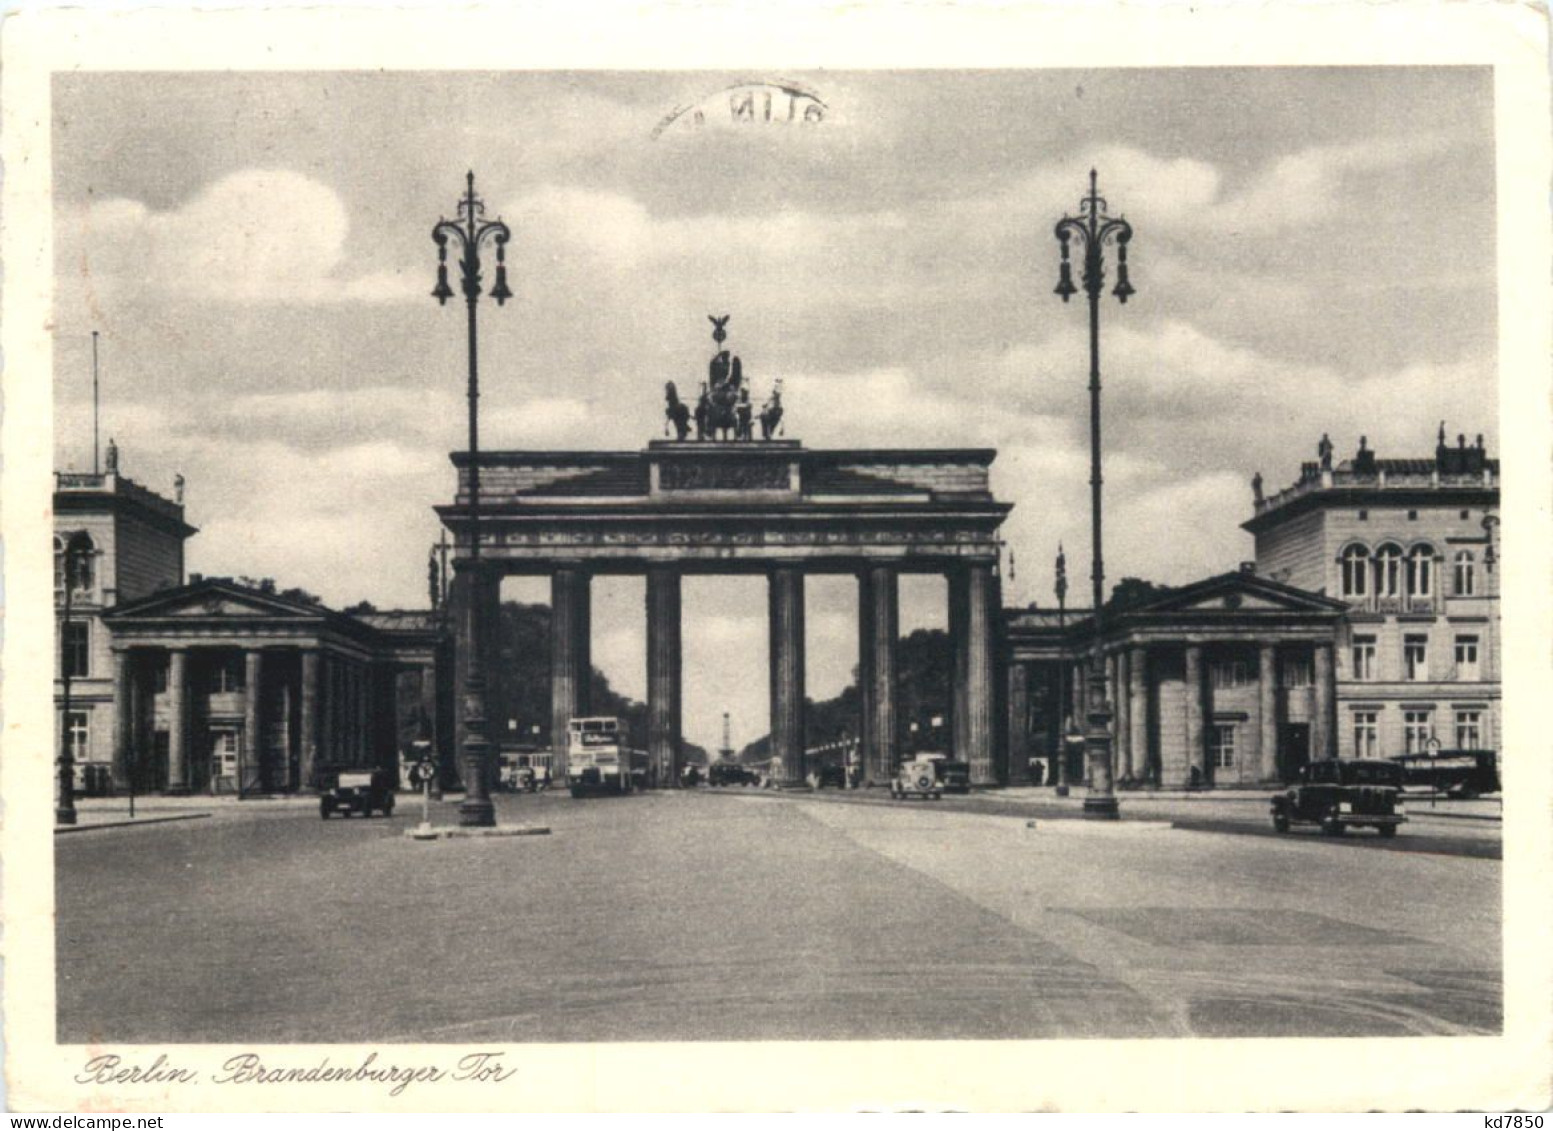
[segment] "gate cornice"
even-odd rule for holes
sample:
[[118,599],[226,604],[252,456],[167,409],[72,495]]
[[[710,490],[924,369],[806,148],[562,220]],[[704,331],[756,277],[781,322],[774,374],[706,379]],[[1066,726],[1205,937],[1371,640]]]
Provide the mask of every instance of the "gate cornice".
[[[805,563],[819,570],[893,561],[910,568],[939,568],[953,562],[996,562],[999,527],[1013,506],[993,498],[988,479],[993,449],[868,449],[806,450],[794,440],[738,443],[654,443],[639,452],[505,451],[480,453],[482,554],[516,569],[562,560],[618,569],[670,561],[713,568]],[[459,473],[460,491],[454,502],[435,509],[455,538],[456,556],[467,554],[468,452],[450,456]]]

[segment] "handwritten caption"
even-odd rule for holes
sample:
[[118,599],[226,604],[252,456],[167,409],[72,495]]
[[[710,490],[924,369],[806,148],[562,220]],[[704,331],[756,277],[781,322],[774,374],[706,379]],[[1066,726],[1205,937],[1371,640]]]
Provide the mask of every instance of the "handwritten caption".
[[503,1062],[504,1052],[478,1052],[466,1054],[453,1063],[403,1063],[386,1061],[375,1051],[354,1062],[337,1062],[328,1056],[306,1065],[266,1061],[256,1053],[247,1052],[229,1056],[214,1072],[182,1067],[161,1053],[149,1065],[127,1060],[113,1053],[89,1057],[74,1078],[81,1085],[121,1085],[136,1084],[189,1085],[205,1083],[221,1085],[270,1084],[376,1084],[386,1087],[390,1096],[399,1096],[413,1084],[446,1082],[501,1084],[519,1071]]

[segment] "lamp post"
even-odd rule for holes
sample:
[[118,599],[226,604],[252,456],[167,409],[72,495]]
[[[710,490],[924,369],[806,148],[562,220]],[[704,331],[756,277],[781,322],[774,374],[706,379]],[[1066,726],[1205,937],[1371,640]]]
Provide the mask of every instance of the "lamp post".
[[[1063,661],[1059,663],[1058,709],[1059,715],[1055,795],[1064,798],[1069,795],[1069,728],[1070,724],[1067,683],[1066,678],[1067,662]],[[1067,589],[1065,554],[1060,542],[1055,565],[1055,590],[1059,607],[1059,641],[1065,643],[1065,601]]]
[[92,552],[91,543],[85,534],[78,531],[70,536],[63,549],[62,569],[64,588],[64,599],[60,632],[60,669],[62,685],[61,708],[61,743],[57,761],[58,775],[58,796],[55,817],[57,825],[73,825],[78,822],[74,798],[74,768],[73,735],[71,724],[73,661],[69,653],[73,593],[78,584],[81,559]]
[[513,296],[507,285],[504,257],[511,230],[499,219],[483,220],[484,204],[474,192],[474,173],[468,172],[466,194],[458,203],[456,220],[439,219],[432,232],[439,258],[437,284],[432,294],[443,306],[452,296],[446,263],[449,241],[455,242],[460,252],[461,287],[467,306],[469,496],[468,527],[470,547],[468,567],[470,576],[469,652],[463,691],[464,740],[462,753],[465,796],[459,807],[459,825],[469,827],[494,826],[496,817],[489,793],[490,783],[489,764],[491,747],[486,735],[486,686],[483,651],[485,633],[481,612],[486,577],[480,560],[477,327],[477,306],[481,291],[480,247],[489,240],[495,245],[497,257],[496,281],[489,294],[500,305]]
[[1061,247],[1060,281],[1054,292],[1066,303],[1077,291],[1071,278],[1070,241],[1078,239],[1084,257],[1082,283],[1089,300],[1092,561],[1094,641],[1088,676],[1090,693],[1086,742],[1091,784],[1084,803],[1085,816],[1113,820],[1120,814],[1113,786],[1109,729],[1112,716],[1107,698],[1103,640],[1102,494],[1099,354],[1099,307],[1104,284],[1104,246],[1113,242],[1117,252],[1117,282],[1112,292],[1123,304],[1134,291],[1128,280],[1126,254],[1133,230],[1125,219],[1106,215],[1107,202],[1097,192],[1097,172],[1092,168],[1089,194],[1080,201],[1078,217],[1065,215],[1054,228]]

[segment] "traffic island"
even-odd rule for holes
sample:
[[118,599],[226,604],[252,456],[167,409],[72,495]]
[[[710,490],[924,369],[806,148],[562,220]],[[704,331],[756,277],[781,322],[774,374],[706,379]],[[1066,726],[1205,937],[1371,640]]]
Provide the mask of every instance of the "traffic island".
[[1057,818],[1027,819],[1023,829],[1027,833],[1074,835],[1096,835],[1108,837],[1152,834],[1174,830],[1174,822],[1155,820],[1135,820],[1125,819],[1098,821],[1064,815]]
[[443,839],[515,837],[525,836],[550,835],[551,829],[547,826],[519,825],[503,825],[488,827],[435,827],[420,825],[405,831],[405,837],[421,841]]

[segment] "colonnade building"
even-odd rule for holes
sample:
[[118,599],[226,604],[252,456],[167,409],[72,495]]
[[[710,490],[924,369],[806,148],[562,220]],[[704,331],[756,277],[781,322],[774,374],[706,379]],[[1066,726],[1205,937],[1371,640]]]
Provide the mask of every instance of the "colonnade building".
[[[1137,607],[1107,614],[1103,644],[1114,719],[1115,777],[1120,784],[1192,787],[1268,784],[1290,780],[1305,762],[1325,758],[1379,758],[1457,750],[1499,750],[1501,642],[1497,561],[1499,462],[1488,456],[1483,441],[1447,443],[1442,425],[1433,458],[1382,459],[1361,439],[1355,456],[1335,463],[1327,437],[1290,487],[1266,496],[1259,473],[1253,481],[1253,515],[1241,525],[1255,538],[1255,560]],[[1086,714],[1084,668],[1094,644],[1090,610],[1014,610],[1005,613],[1011,783],[1059,776],[1065,750],[1068,781],[1082,781],[1082,754],[1064,736]]]
[[[311,789],[320,766],[393,766],[407,733],[451,742],[450,638],[437,614],[425,612],[335,612],[299,590],[280,591],[272,582],[183,576],[184,541],[197,531],[185,521],[181,480],[170,499],[121,475],[112,447],[104,473],[58,472],[55,490],[55,597],[58,651],[55,685],[58,725],[68,731],[79,788],[96,791],[273,793]],[[65,621],[65,547],[74,537],[79,558]],[[63,711],[64,677],[70,677],[70,710]]]

